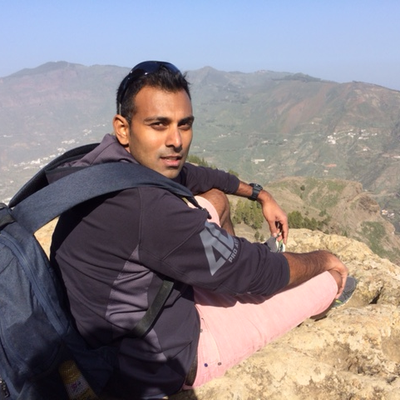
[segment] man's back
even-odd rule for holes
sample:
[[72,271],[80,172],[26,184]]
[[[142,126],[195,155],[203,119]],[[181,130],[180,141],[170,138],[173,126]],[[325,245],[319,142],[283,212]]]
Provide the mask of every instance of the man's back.
[[[127,338],[120,342],[121,338],[141,319],[162,283],[163,275],[154,271],[163,269],[163,263],[168,263],[168,251],[173,241],[178,246],[185,239],[182,235],[178,236],[173,229],[160,229],[170,226],[174,219],[171,215],[184,211],[193,213],[181,199],[162,189],[152,188],[141,188],[128,190],[100,198],[78,207],[62,216],[54,232],[52,250],[54,258],[61,270],[68,293],[72,312],[80,332],[92,347],[96,347],[116,341],[120,346],[120,366],[129,377],[135,387],[155,387],[164,384],[163,391],[174,391],[179,389],[195,354],[199,332],[198,318],[193,303],[192,287],[177,283],[162,312],[148,335],[141,339]],[[165,206],[168,212],[153,212]],[[149,269],[146,265],[154,265],[155,269]],[[141,382],[133,382],[136,376]],[[169,219],[162,221],[164,215]],[[199,216],[205,212],[198,211]]]

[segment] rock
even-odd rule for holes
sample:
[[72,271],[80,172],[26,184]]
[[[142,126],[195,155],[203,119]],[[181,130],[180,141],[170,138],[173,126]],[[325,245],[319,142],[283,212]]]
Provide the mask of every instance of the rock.
[[58,219],[54,219],[54,220],[50,222],[35,233],[35,236],[37,240],[38,240],[46,254],[47,254],[48,257],[50,253],[50,249],[52,234],[53,232]]
[[336,400],[350,399],[355,400],[400,400],[400,268],[387,260],[379,258],[365,244],[344,237],[301,229],[291,230],[287,251],[306,252],[321,249],[330,250],[344,261],[352,274],[358,281],[358,287],[352,299],[344,306],[330,311],[327,317],[318,321],[308,320],[284,336],[267,346],[227,372],[224,376],[211,382],[193,391],[183,392],[170,397],[174,400],[207,400],[211,399],[226,400],[248,400],[252,399],[285,400],[308,400],[313,399]]

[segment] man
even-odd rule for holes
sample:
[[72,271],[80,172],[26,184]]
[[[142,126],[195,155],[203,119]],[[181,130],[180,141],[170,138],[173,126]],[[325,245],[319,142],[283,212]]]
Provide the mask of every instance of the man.
[[[185,163],[192,139],[193,116],[188,82],[176,67],[169,63],[151,61],[138,64],[121,83],[117,93],[117,113],[113,120],[114,135],[106,135],[99,147],[73,165],[82,166],[113,161],[138,163],[186,186],[195,194],[204,209],[191,208],[181,199],[167,191],[156,187],[141,187],[107,195],[81,205],[61,217],[53,236],[52,260],[61,270],[78,329],[92,347],[112,343],[118,346],[119,371],[116,380],[121,391],[128,398],[158,398],[207,382],[308,318],[325,311],[344,290],[348,269],[332,254],[322,251],[305,254],[274,253],[263,243],[251,243],[234,235],[226,194],[234,194],[258,201],[272,234],[276,236],[280,233],[285,244],[288,236],[287,217],[269,193],[256,184],[249,185],[224,172]],[[154,298],[165,276],[175,280],[175,286],[162,311],[149,332],[141,339],[126,337],[126,332],[139,321]]]

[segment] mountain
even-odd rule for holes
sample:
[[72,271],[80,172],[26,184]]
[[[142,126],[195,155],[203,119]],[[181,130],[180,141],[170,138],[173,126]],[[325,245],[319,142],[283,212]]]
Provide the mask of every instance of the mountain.
[[395,234],[395,229],[392,223],[383,216],[379,204],[365,191],[360,183],[338,179],[319,179],[308,177],[289,177],[271,183],[267,188],[281,206],[287,213],[298,212],[305,218],[321,222],[322,229],[325,233],[344,236],[364,243],[378,255],[388,259],[400,265],[400,236]]
[[195,140],[193,149],[216,165],[236,170],[249,179],[259,176],[263,183],[288,176],[309,176],[342,178],[361,182],[366,189],[379,193],[394,194],[399,187],[400,177],[397,173],[400,162],[400,112],[400,92],[370,84],[355,82],[342,84],[324,81],[298,74],[273,78],[266,71],[253,74],[225,73],[209,69],[196,72],[193,87],[197,129],[202,133]]
[[118,83],[126,73],[128,69],[112,66],[95,66],[89,67],[63,62],[45,64],[35,69],[26,69],[4,78],[0,78],[0,169],[1,173],[0,198],[7,199],[36,171],[59,153],[76,145],[100,140],[105,133],[110,131],[110,124],[114,111],[114,94]]
[[324,81],[301,74],[278,76],[264,70],[253,74],[228,73],[206,68],[189,75],[193,82],[193,93],[196,115],[197,134],[191,151],[220,168],[237,171],[244,180],[258,180],[262,185],[289,176],[304,176],[322,178],[337,178],[361,182],[363,186],[393,218],[392,222],[400,229],[399,220],[400,202],[398,195],[400,184],[400,92],[371,84],[355,82],[341,84]]
[[[360,182],[362,186],[392,217],[391,222],[400,230],[399,216],[400,160],[400,92],[362,82],[339,83],[321,80],[307,75],[268,71],[249,73],[217,71],[209,66],[198,70],[188,72],[196,121],[192,153],[223,169],[236,171],[242,179],[256,181],[266,186],[271,182],[290,176],[304,176],[325,179],[335,178]],[[86,66],[64,62],[48,63],[33,69],[26,69],[0,79],[0,169],[1,173],[0,198],[8,199],[26,179],[58,153],[76,145],[100,140],[104,134],[111,131],[111,121],[115,111],[114,99],[117,86],[129,69],[116,66]]]

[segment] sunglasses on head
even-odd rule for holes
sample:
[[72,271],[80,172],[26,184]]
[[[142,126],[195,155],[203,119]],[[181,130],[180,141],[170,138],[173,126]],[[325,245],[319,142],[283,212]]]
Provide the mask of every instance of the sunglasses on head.
[[127,76],[123,80],[118,102],[118,113],[121,114],[122,104],[127,90],[129,86],[133,81],[138,79],[143,76],[153,73],[158,72],[160,68],[164,68],[170,72],[175,74],[180,73],[179,69],[171,63],[159,61],[146,61],[140,63],[133,67]]

